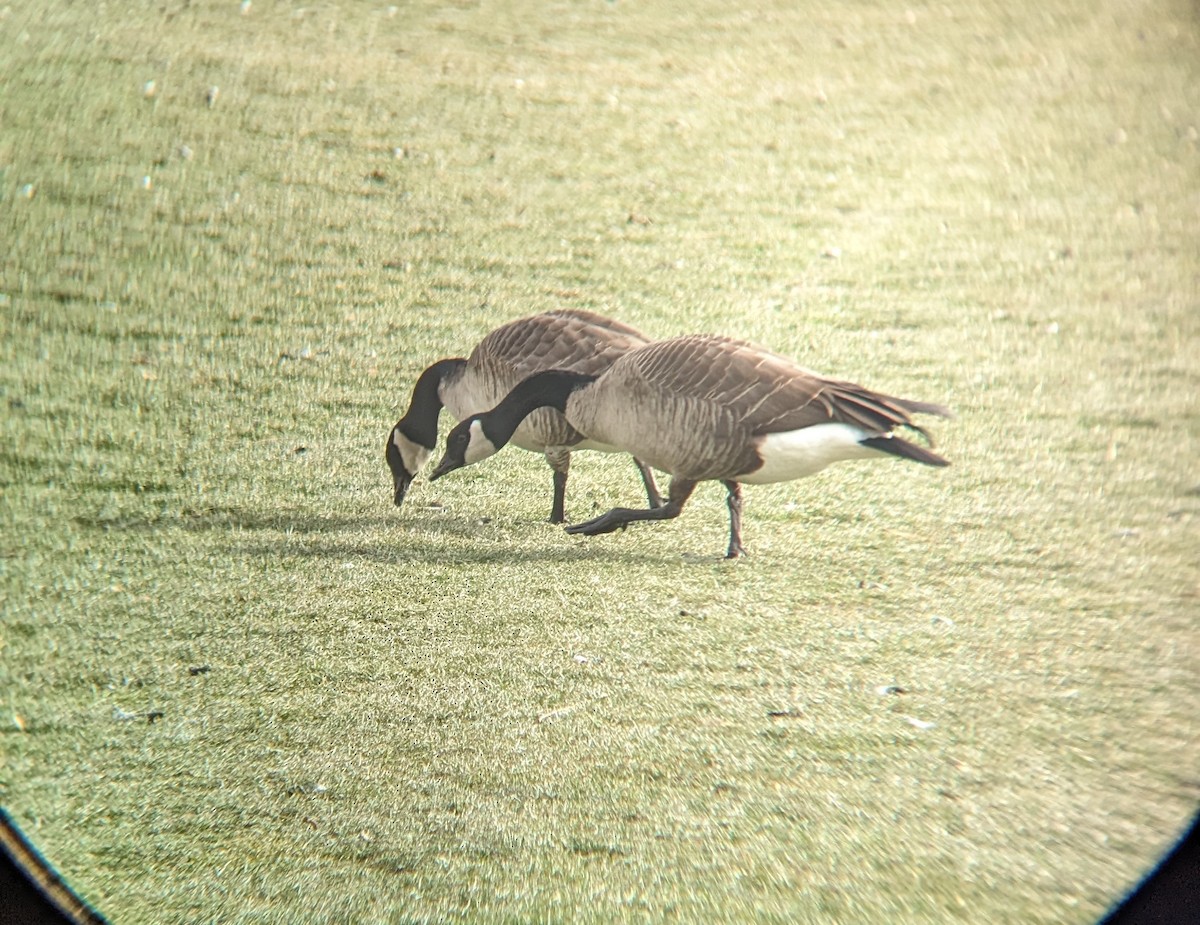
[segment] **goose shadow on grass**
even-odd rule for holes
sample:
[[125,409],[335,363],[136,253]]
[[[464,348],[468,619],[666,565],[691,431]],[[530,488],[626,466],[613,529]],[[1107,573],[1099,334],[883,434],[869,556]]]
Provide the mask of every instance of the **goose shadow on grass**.
[[199,511],[185,508],[182,512],[125,512],[89,514],[83,513],[72,516],[71,521],[82,527],[109,532],[133,532],[174,528],[193,533],[245,531],[276,531],[302,534],[387,528],[388,522],[387,514],[377,515],[326,514],[291,510],[266,510],[241,508],[230,506],[215,506]]
[[[78,515],[71,519],[79,525],[108,532],[134,532],[175,528],[194,533],[229,534],[231,549],[238,555],[268,558],[303,557],[344,561],[357,558],[386,564],[418,563],[435,564],[481,564],[519,561],[560,563],[586,561],[616,565],[648,564],[691,565],[724,561],[719,557],[675,551],[665,545],[652,551],[632,549],[617,537],[575,538],[543,520],[522,518],[510,522],[433,510],[382,510],[378,513],[327,513],[297,509],[269,509],[220,505],[171,515],[128,513],[105,516]],[[282,534],[255,537],[251,534]]]
[[688,558],[664,549],[648,553],[622,544],[612,538],[574,538],[564,533],[562,527],[539,521],[518,520],[507,524],[445,514],[429,517],[417,523],[384,519],[379,524],[356,525],[383,536],[367,540],[333,535],[328,531],[239,546],[241,554],[265,556],[299,556],[338,560],[361,559],[388,564],[422,563],[432,565],[446,565],[524,562],[593,562],[614,565],[656,564],[677,565]]
[[[366,560],[383,564],[398,565],[414,563],[430,565],[479,565],[521,562],[545,562],[552,563],[593,562],[619,566],[654,562],[666,565],[693,564],[688,557],[677,555],[654,555],[597,545],[563,543],[535,548],[515,549],[505,543],[481,541],[479,546],[467,547],[422,542],[410,543],[403,542],[374,544],[324,540],[316,543],[293,544],[279,543],[246,544],[234,548],[238,555],[260,557],[299,557],[320,558],[336,561]],[[723,561],[714,555],[712,562]]]

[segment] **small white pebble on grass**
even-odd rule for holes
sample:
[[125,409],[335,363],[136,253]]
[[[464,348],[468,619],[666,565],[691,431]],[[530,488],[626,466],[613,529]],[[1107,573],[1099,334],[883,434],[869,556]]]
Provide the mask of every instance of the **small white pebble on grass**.
[[950,618],[940,615],[933,615],[930,620],[931,625],[935,627],[941,625],[949,629],[955,628],[955,622]]
[[917,729],[924,730],[935,728],[936,724],[932,722],[923,720],[910,716],[904,716],[903,719],[908,723]]
[[579,704],[565,706],[557,709],[542,713],[537,716],[537,723],[546,723],[572,712],[580,706]]
[[907,690],[901,686],[893,684],[888,684],[884,685],[880,685],[875,688],[875,693],[880,696],[884,696],[896,694],[902,694],[907,693]]

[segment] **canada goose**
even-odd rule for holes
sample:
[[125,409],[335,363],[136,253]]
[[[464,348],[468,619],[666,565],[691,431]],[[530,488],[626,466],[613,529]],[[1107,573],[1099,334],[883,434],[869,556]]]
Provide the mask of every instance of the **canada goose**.
[[600,376],[567,371],[543,371],[523,381],[493,410],[466,418],[449,433],[444,457],[430,477],[432,481],[457,468],[478,462],[501,449],[528,413],[547,406],[559,409],[579,432],[633,454],[672,477],[666,505],[648,510],[616,508],[592,520],[566,528],[572,534],[596,535],[613,531],[635,521],[677,518],[699,481],[720,480],[726,486],[730,522],[729,559],[746,553],[741,541],[741,483],[764,484],[808,477],[835,461],[893,455],[934,466],[949,465],[942,457],[893,433],[900,426],[916,432],[932,445],[930,435],[909,417],[916,412],[951,417],[943,406],[877,394],[852,383],[828,379],[794,365],[790,360],[745,342],[719,336],[685,336],[644,346],[620,357]]
[[[522,380],[539,371],[556,368],[597,376],[625,352],[645,345],[649,340],[633,327],[585,310],[557,310],[512,321],[488,333],[467,358],[447,358],[428,366],[417,380],[407,412],[391,431],[386,446],[386,458],[394,478],[394,505],[401,506],[409,486],[435,448],[440,410],[445,405],[458,421],[494,406]],[[530,415],[506,437],[522,449],[543,453],[553,472],[553,498],[550,523],[565,521],[564,498],[572,449],[616,450],[585,439],[558,411],[548,408]],[[662,504],[652,472],[636,458],[651,508]]]

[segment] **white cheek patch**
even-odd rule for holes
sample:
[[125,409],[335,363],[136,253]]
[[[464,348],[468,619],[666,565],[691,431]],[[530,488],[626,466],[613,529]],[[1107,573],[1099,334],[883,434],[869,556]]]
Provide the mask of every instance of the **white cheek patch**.
[[393,441],[399,451],[404,467],[408,473],[415,476],[423,467],[431,455],[432,451],[408,439],[397,430],[394,436]]
[[464,457],[465,464],[470,465],[481,461],[495,454],[498,450],[484,434],[479,420],[473,420],[469,428],[470,438]]

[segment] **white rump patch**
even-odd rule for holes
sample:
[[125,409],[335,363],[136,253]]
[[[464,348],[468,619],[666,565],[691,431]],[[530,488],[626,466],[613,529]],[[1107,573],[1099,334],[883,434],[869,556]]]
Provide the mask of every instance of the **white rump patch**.
[[464,455],[464,464],[471,465],[477,463],[495,454],[497,450],[493,443],[487,438],[478,419],[471,421],[469,429],[470,439]]
[[841,423],[826,423],[787,432],[766,435],[759,439],[756,449],[764,464],[759,469],[736,476],[736,481],[749,484],[765,484],[793,480],[813,475],[834,462],[885,455],[880,451],[862,445],[859,441],[877,435],[858,427]]

